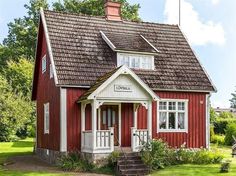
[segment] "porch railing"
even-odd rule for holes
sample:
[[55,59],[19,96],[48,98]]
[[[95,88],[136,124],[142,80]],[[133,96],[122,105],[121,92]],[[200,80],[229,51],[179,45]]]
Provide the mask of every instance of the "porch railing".
[[131,129],[131,145],[132,151],[136,152],[140,150],[143,144],[143,143],[148,142],[149,137],[148,134],[148,129],[137,129],[133,127]]
[[112,127],[110,127],[109,130],[98,130],[97,129],[95,138],[95,143],[93,146],[93,136],[92,131],[84,131],[82,134],[82,152],[95,153],[100,153],[98,152],[107,153],[112,152],[114,149],[114,128]]

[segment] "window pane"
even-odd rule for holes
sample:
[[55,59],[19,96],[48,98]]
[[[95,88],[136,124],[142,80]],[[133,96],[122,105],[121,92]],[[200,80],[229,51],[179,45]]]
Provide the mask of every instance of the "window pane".
[[168,105],[169,110],[176,110],[176,102],[169,102],[169,107]]
[[129,67],[130,67],[129,58],[129,56],[124,56],[124,65],[128,66]]
[[107,113],[108,123],[108,127],[111,127],[111,109],[109,107]]
[[103,111],[103,124],[106,124],[106,111]]
[[50,130],[49,129],[49,113],[46,113],[46,131]]
[[184,118],[185,120],[185,113],[178,113],[178,129],[184,129],[185,127],[184,120],[185,122]]
[[159,110],[167,110],[167,102],[160,102],[159,105]]
[[112,111],[112,124],[114,125],[116,123],[115,120],[115,113],[116,115],[115,111]]
[[169,115],[169,129],[175,129],[175,113],[170,112]]
[[166,129],[167,125],[166,127],[167,119],[167,113],[165,112],[160,112],[159,115],[159,128],[162,129]]
[[185,109],[185,102],[178,102],[178,110],[180,110],[184,111]]

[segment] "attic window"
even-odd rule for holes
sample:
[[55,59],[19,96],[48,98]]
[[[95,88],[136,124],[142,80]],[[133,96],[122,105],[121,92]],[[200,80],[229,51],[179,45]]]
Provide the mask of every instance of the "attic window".
[[118,67],[124,65],[128,66],[129,68],[142,69],[154,70],[154,56],[148,55],[132,54],[122,53],[118,53],[117,56],[117,65]]
[[42,73],[45,73],[46,71],[46,55],[44,55],[42,59]]

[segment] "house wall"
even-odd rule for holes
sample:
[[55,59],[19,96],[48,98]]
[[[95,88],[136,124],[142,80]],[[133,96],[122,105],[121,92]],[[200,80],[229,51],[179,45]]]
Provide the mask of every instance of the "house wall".
[[[182,132],[158,132],[157,129],[157,104],[155,101],[153,104],[153,110],[152,116],[153,114],[152,123],[152,129],[153,133],[152,134],[153,138],[160,138],[167,142],[168,142],[168,144],[174,147],[180,147],[181,144],[186,143],[187,147],[193,148],[206,147],[206,94],[204,93],[195,93],[175,92],[156,92],[157,94],[160,98],[173,99],[187,99],[189,100],[188,105],[188,133]],[[138,111],[137,127],[140,129],[146,128],[147,120],[147,115],[146,110],[144,107],[140,107]]]
[[[53,78],[50,79],[50,62],[49,55],[47,52],[47,46],[45,36],[43,31],[42,24],[41,24],[39,29],[39,33],[38,48],[42,48],[37,52],[37,57],[36,61],[38,67],[36,68],[37,80],[37,90],[38,90],[36,94],[37,112],[37,148],[40,148],[54,150],[59,151],[60,147],[60,90],[59,88],[55,86],[55,83]],[[49,130],[49,134],[44,134],[44,104],[46,103],[49,102],[49,107],[50,119],[49,126],[50,124]],[[42,57],[46,54],[47,56],[47,66],[46,71],[43,75],[42,73]]]

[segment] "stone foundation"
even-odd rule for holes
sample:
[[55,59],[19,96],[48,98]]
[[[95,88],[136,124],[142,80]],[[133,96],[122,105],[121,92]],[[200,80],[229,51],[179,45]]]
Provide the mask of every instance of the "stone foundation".
[[62,155],[64,155],[67,153],[65,152],[63,153],[59,151],[57,151],[41,148],[36,148],[36,155],[40,157],[40,158],[48,163],[52,164],[56,164],[58,162],[58,158]]
[[81,153],[82,158],[89,161],[91,163],[96,164],[97,167],[98,165],[98,167],[106,165],[108,162],[108,156],[111,154],[107,153]]

